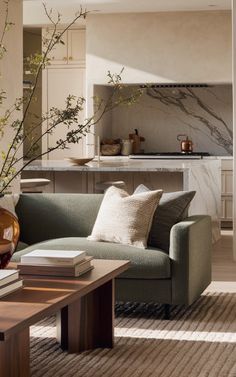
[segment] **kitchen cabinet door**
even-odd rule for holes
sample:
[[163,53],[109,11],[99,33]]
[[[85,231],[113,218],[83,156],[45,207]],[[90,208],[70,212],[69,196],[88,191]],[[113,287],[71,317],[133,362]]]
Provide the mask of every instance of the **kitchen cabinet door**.
[[76,171],[74,172],[70,171],[67,171],[63,172],[55,172],[54,177],[55,175],[54,187],[55,191],[53,192],[58,193],[86,193],[87,191],[87,173],[85,172],[80,172]]
[[233,214],[233,204],[232,197],[226,197],[224,198],[225,204],[224,203],[225,207],[225,219],[228,220],[232,220]]
[[[233,199],[233,174],[232,167],[228,166],[223,166],[223,167],[228,170],[222,170],[221,177],[221,191],[222,189],[221,196],[222,200],[221,211],[221,218],[222,224],[221,222],[222,227],[227,228],[232,228],[232,221]],[[225,161],[229,164],[230,161]]]
[[224,189],[224,194],[229,195],[231,194],[232,196],[233,190],[233,171],[224,171],[224,178],[225,182]]
[[82,30],[69,30],[68,33],[68,64],[72,65],[74,64],[78,65],[85,66],[86,47],[85,36],[85,30],[81,29]]
[[[62,38],[62,40],[64,44],[60,43],[57,44],[53,49],[48,56],[51,60],[51,64],[54,65],[58,65],[67,64],[68,56],[68,37],[67,33],[65,33]],[[53,32],[49,31],[48,33],[45,29],[43,32],[43,36],[49,38],[51,33]]]
[[[50,68],[46,70],[46,79],[44,82],[45,89],[43,93],[46,97],[46,101],[44,103],[48,110],[54,106],[60,109],[65,108],[65,103],[66,99],[69,94],[77,96],[84,96],[85,80],[85,70],[81,68],[72,68]],[[68,149],[52,151],[48,157],[50,159],[60,160],[70,156],[81,156],[83,153],[83,142],[82,140],[77,144],[70,143]],[[66,126],[61,124],[53,132],[53,133],[47,136],[47,148],[53,148],[56,144],[57,140],[64,139],[68,129]],[[80,115],[80,121],[82,122],[84,118],[84,111]],[[71,126],[71,129],[75,128],[76,124]]]
[[161,173],[157,172],[147,172],[143,173],[139,172],[140,173],[133,173],[134,190],[135,189],[141,184],[143,184],[152,190],[161,189],[162,189],[166,192],[178,191],[183,189],[183,174],[178,172],[174,173],[164,172]]
[[[51,65],[76,65],[80,67],[85,67],[86,45],[86,40],[85,29],[72,29],[65,32],[62,38],[63,43],[58,43],[51,52],[48,56],[51,60]],[[43,29],[43,37],[49,38],[52,32],[45,29]]]

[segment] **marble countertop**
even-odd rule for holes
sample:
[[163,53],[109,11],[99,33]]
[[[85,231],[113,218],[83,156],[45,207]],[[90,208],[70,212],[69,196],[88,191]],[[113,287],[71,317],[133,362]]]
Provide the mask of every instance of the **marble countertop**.
[[233,160],[233,156],[206,156],[208,157],[204,157],[204,159],[208,159],[210,160],[214,159],[225,160]]
[[83,171],[87,172],[108,171],[128,171],[133,172],[138,171],[143,172],[147,171],[152,172],[158,171],[175,172],[182,172],[190,170],[196,167],[204,166],[208,166],[214,163],[217,159],[186,160],[133,160],[126,157],[112,157],[114,158],[101,157],[100,162],[98,162],[96,158],[87,164],[82,166],[74,165],[70,162],[65,160],[37,160],[25,167],[24,171]]

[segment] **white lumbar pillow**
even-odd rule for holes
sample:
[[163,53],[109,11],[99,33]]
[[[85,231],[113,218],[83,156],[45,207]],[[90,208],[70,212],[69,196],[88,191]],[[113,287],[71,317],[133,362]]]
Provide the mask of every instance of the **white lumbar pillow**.
[[162,195],[163,190],[157,190],[130,195],[124,190],[111,186],[106,192],[102,202],[91,234],[88,238],[88,240],[95,241],[104,241],[124,244],[146,249],[147,245],[147,240],[152,222],[153,216]]

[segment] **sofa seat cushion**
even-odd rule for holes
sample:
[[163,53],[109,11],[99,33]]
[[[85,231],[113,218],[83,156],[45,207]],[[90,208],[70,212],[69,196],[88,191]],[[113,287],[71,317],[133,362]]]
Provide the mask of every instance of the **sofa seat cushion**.
[[131,260],[131,266],[128,271],[119,276],[125,278],[158,279],[165,279],[170,278],[170,258],[164,251],[153,248],[142,249],[131,246],[122,245],[114,243],[100,242],[92,242],[83,237],[69,237],[67,238],[62,238],[45,241],[32,245],[21,251],[16,252],[13,254],[12,261],[19,262],[21,256],[36,249],[49,249],[78,250],[85,250],[89,256],[90,255],[97,259],[114,259]]

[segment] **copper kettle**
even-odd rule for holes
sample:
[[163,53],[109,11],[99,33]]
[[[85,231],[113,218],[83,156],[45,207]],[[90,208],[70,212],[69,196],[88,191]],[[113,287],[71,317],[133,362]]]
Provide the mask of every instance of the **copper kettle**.
[[[181,134],[177,135],[177,140],[181,142],[181,152],[184,153],[192,153],[193,151],[193,142],[189,139],[187,135],[184,135]],[[184,139],[181,138],[185,137],[184,138]]]

